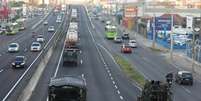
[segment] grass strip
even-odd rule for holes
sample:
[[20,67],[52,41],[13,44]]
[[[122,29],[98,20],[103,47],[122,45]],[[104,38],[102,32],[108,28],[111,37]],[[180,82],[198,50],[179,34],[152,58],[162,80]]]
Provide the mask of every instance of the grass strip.
[[143,87],[145,83],[145,79],[143,75],[138,72],[135,68],[133,68],[131,63],[128,62],[130,61],[128,61],[122,57],[118,55],[114,55],[114,57],[115,61],[119,64],[124,73],[131,79],[138,83],[140,86],[141,87]]
[[168,50],[157,48],[149,47],[152,51],[161,52],[168,52]]

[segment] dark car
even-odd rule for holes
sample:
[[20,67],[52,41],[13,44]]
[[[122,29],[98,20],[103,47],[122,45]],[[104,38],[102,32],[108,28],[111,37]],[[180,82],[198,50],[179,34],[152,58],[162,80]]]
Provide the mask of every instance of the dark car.
[[122,35],[122,39],[129,39],[129,33],[125,33]]
[[176,81],[175,79],[176,83],[180,84],[184,84],[193,85],[193,76],[191,72],[185,71],[181,71],[177,72],[177,73],[175,77]]
[[21,68],[25,67],[25,57],[23,56],[17,56],[16,55],[15,60],[12,64],[12,67],[16,68],[20,68],[23,67]]

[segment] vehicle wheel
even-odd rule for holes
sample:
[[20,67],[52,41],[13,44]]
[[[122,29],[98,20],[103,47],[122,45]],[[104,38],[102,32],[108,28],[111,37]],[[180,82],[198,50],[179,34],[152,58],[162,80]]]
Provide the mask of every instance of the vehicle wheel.
[[193,82],[190,82],[191,87],[193,84]]
[[178,81],[178,84],[181,85],[182,83],[182,81]]

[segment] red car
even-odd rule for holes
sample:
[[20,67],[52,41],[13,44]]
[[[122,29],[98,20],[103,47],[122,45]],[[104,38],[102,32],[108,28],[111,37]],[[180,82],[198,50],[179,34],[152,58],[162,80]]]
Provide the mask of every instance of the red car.
[[132,48],[128,45],[124,45],[124,43],[121,47],[121,52],[124,53],[132,53]]

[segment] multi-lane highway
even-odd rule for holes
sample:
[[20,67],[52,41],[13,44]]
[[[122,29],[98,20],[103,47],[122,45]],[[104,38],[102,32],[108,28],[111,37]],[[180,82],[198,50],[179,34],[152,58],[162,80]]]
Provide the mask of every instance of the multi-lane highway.
[[[120,44],[116,44],[111,40],[105,39],[104,24],[97,20],[89,19],[87,11],[84,6],[73,6],[78,9],[79,15],[79,34],[80,32],[79,49],[81,50],[79,54],[79,64],[77,67],[71,66],[64,66],[62,62],[62,54],[64,47],[65,33],[63,33],[63,37],[58,42],[50,59],[40,79],[29,100],[30,101],[47,101],[48,87],[49,82],[52,77],[62,77],[66,75],[71,75],[78,76],[84,75],[87,83],[87,101],[136,101],[137,97],[140,93],[140,90],[135,83],[128,79],[126,75],[122,72],[118,64],[117,64],[112,56],[116,54],[120,55],[132,63],[138,71],[142,73],[147,79],[160,80],[165,80],[166,73],[173,71],[177,71],[177,69],[166,61],[165,58],[156,52],[154,52],[147,48],[140,46],[134,50],[132,54],[127,55],[120,52]],[[0,83],[1,88],[0,93],[0,100],[8,97],[7,101],[8,100],[13,101],[17,99],[26,85],[35,70],[37,66],[33,65],[27,74],[28,77],[22,80],[14,90],[10,93],[9,93],[20,78],[26,70],[28,66],[32,64],[35,59],[36,59],[39,52],[34,53],[29,51],[31,43],[34,41],[31,34],[32,30],[31,27],[34,26],[34,22],[38,22],[37,18],[30,22],[29,27],[24,31],[17,35],[12,38],[3,41],[0,45],[1,48],[0,63],[2,63],[0,67],[0,81],[4,81]],[[173,87],[174,101],[200,101],[201,99],[200,94],[201,88],[199,80],[195,79],[195,82],[193,86],[181,86],[174,84]],[[25,69],[15,69],[11,68],[11,63],[16,55],[25,55],[27,58],[27,63]],[[44,34],[46,42],[52,37],[54,33],[47,32],[47,27],[42,24],[33,30],[39,33]],[[21,49],[19,53],[7,53],[7,44],[11,42],[18,42],[20,45],[20,49]],[[56,17],[51,14],[47,18],[48,26],[53,25],[57,29],[59,25],[56,21]],[[63,27],[66,29],[62,32],[67,32],[67,28],[69,23],[69,18],[67,18]],[[6,36],[0,36],[3,37],[8,37]]]
[[[113,40],[108,40],[105,38],[104,25],[105,24],[98,20],[92,20],[92,24],[93,23],[95,27],[96,33],[93,33],[94,37],[98,38],[97,39],[96,41],[104,48],[109,52],[112,54],[118,54],[122,56],[133,64],[137,70],[143,74],[148,79],[156,80],[160,80],[164,81],[165,79],[165,75],[169,72],[174,72],[178,71],[178,68],[167,62],[166,58],[156,52],[152,51],[148,48],[140,46],[137,48],[133,49],[134,52],[131,54],[122,54],[120,51],[120,44],[117,44],[112,41]],[[201,84],[200,80],[196,79],[195,78],[195,82],[193,86],[182,86],[174,84],[173,87],[173,93],[174,101],[200,101],[201,99],[200,94],[201,88],[200,84]],[[137,44],[139,45],[143,44],[141,43]],[[119,33],[121,34],[120,30]]]
[[31,101],[43,101],[47,99],[47,89],[50,78],[51,77],[55,76],[60,77],[67,75],[75,75],[75,76],[84,74],[85,79],[86,77],[87,85],[87,101],[128,101],[137,99],[137,95],[139,94],[139,89],[132,84],[122,73],[118,65],[114,63],[114,62],[107,52],[106,52],[98,46],[96,41],[97,39],[93,37],[93,33],[95,33],[91,26],[85,10],[83,6],[79,6],[78,8],[80,12],[79,15],[80,20],[79,24],[80,40],[80,47],[81,51],[80,56],[80,63],[78,67],[74,67],[70,66],[66,67],[62,65],[62,58],[61,56],[63,44],[64,39],[58,44],[57,49],[53,55],[47,66],[47,68],[44,73],[42,77],[31,98]]
[[[54,25],[56,30],[57,29],[59,25],[59,23],[56,23],[56,17],[58,16],[54,16],[51,12],[50,14],[46,20],[48,21],[48,25],[44,26],[43,23],[42,23],[33,29],[32,27],[40,21],[38,20],[42,20],[39,17],[28,20],[26,26],[27,24],[26,30],[25,30],[21,32],[16,35],[12,36],[0,36],[0,38],[4,39],[5,37],[5,40],[1,40],[0,49],[1,53],[0,60],[1,65],[0,68],[1,72],[0,73],[0,81],[1,81],[0,85],[2,89],[0,91],[0,100],[5,100],[6,98],[10,99],[9,98],[15,89],[17,89],[18,85],[17,84],[21,83],[21,82],[26,84],[28,80],[28,78],[25,79],[19,82],[19,80],[24,74],[26,70],[30,67],[30,68],[29,72],[27,72],[26,76],[31,76],[37,66],[37,64],[36,62],[33,66],[33,63],[37,58],[40,52],[31,52],[30,49],[31,43],[37,39],[33,38],[32,37],[32,33],[33,31],[39,34],[43,34],[46,41],[44,42],[42,46],[44,47],[49,40],[53,35],[55,33],[51,32],[47,32],[48,26]],[[11,61],[12,63],[17,55],[22,55],[26,57],[26,67],[21,69],[15,69],[11,67]],[[15,42],[19,43],[20,47],[20,51],[17,53],[8,53],[7,51],[7,47],[10,42]],[[18,93],[22,90],[19,90]],[[19,88],[23,88],[25,87],[21,87]],[[25,85],[20,85],[23,86]],[[17,96],[19,95],[14,95]]]

